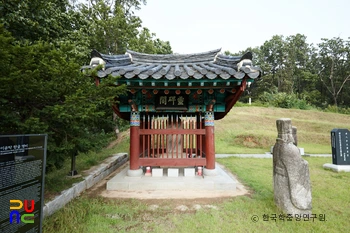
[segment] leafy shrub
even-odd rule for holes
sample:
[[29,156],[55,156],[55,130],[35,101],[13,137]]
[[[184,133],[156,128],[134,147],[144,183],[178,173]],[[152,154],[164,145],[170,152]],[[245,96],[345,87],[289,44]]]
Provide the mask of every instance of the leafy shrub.
[[330,112],[337,113],[346,114],[350,115],[350,108],[343,108],[332,105],[328,105],[327,108],[324,109],[325,112]]
[[280,108],[285,108],[289,109],[291,108],[304,109],[308,109],[312,108],[305,99],[298,99],[298,97],[294,94],[289,94],[282,92],[276,93],[272,93],[264,92],[264,94],[260,96],[260,100],[262,103],[266,103],[272,106]]

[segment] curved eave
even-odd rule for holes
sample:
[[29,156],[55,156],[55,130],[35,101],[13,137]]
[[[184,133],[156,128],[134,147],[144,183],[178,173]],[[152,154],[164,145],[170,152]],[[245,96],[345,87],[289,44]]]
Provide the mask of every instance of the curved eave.
[[103,64],[105,68],[98,72],[98,77],[103,78],[109,75],[115,76],[119,76],[125,79],[139,79],[143,80],[152,79],[167,79],[167,80],[192,78],[197,79],[227,79],[231,78],[240,79],[248,75],[252,80],[261,76],[261,68],[252,65],[252,54],[249,52],[241,56],[229,56],[218,54],[221,50],[219,49],[202,53],[190,54],[175,54],[159,55],[138,53],[130,50],[124,55],[107,55],[99,53],[95,50],[91,53],[93,57],[90,68],[98,64]]

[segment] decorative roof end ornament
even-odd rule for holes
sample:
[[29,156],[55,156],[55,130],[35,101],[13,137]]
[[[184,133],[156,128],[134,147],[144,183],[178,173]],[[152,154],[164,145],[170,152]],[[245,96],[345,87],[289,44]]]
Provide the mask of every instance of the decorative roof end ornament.
[[239,70],[243,67],[241,66],[247,67],[251,67],[252,65],[252,61],[249,59],[245,59],[241,60],[238,64],[237,62],[237,71],[241,71]]
[[129,54],[128,50],[125,54],[129,56],[131,63],[133,63],[133,58],[131,54],[130,52]]
[[90,62],[90,66],[93,67],[95,67],[99,65],[103,65],[103,70],[104,70],[106,62],[101,58],[99,57],[93,57]]

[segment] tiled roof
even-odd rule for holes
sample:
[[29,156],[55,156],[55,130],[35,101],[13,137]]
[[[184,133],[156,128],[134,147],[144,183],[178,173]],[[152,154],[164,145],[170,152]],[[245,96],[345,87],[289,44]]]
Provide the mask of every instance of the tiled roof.
[[190,54],[173,54],[163,55],[145,54],[127,50],[127,53],[123,55],[108,55],[102,54],[94,50],[91,55],[92,59],[89,68],[99,64],[104,64],[106,67],[98,72],[98,76],[102,78],[110,74],[113,76],[121,76],[127,79],[165,79],[169,80],[178,79],[216,79],[221,79],[226,80],[231,78],[238,79],[242,79],[246,76],[251,79],[255,79],[261,76],[261,68],[252,65],[252,54],[249,52],[241,56],[228,56],[219,54],[220,49],[202,53]]

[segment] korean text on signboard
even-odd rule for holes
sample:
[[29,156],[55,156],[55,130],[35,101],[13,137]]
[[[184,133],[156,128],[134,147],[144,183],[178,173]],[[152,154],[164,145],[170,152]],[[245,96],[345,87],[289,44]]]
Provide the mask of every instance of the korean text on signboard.
[[5,232],[9,233],[16,232],[42,232],[43,202],[45,168],[46,160],[46,153],[47,135],[35,134],[37,135],[0,135],[0,205],[1,209],[0,214],[0,232]]

